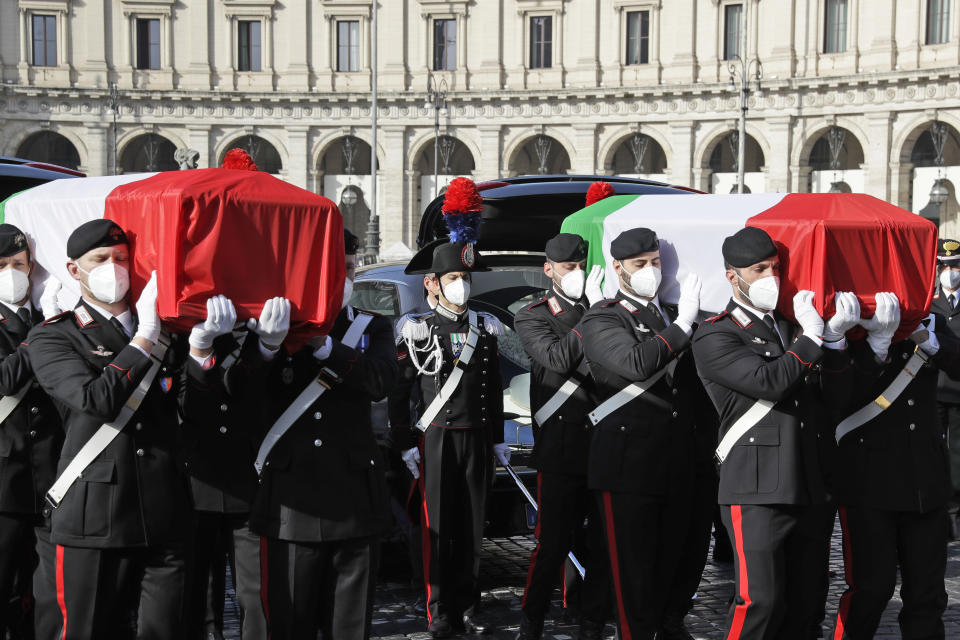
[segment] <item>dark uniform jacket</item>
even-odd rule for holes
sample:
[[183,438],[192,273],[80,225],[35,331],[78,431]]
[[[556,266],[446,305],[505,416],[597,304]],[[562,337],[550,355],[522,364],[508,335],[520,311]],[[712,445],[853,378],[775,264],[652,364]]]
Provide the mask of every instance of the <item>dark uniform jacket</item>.
[[[878,416],[846,435],[839,443],[834,470],[835,490],[840,504],[903,511],[925,512],[946,505],[952,494],[947,436],[936,412],[936,391],[938,375],[944,373],[960,379],[960,345],[950,332],[939,328],[944,325],[943,316],[937,316],[936,323],[940,349],[889,407]],[[915,350],[916,344],[909,339],[891,345],[886,364],[878,362],[866,341],[850,343],[847,367],[824,373],[827,397],[831,405],[840,409],[836,412],[838,421],[870,403],[888,388]]]
[[[63,432],[59,416],[52,402],[34,379],[27,347],[20,344],[26,341],[28,328],[16,314],[5,305],[0,305],[0,392],[3,396],[14,395],[26,384],[30,389],[15,409],[0,425],[0,513],[39,514],[44,503],[44,495],[52,484],[63,439]],[[42,315],[34,310],[32,320],[38,324],[42,322]]]
[[775,406],[734,445],[720,469],[719,504],[809,504],[827,500],[818,447],[823,431],[831,426],[813,417],[812,407],[821,401],[807,377],[823,356],[823,350],[810,337],[797,337],[798,329],[776,313],[777,327],[788,349],[782,349],[778,336],[763,322],[731,300],[724,312],[701,323],[694,337],[693,350],[698,372],[719,414],[721,439],[730,427],[758,400],[774,401]]
[[[661,500],[691,479],[694,455],[695,391],[699,386],[689,349],[690,339],[679,325],[662,323],[647,306],[626,296],[621,291],[616,298],[598,303],[587,312],[581,323],[583,349],[595,382],[598,405],[632,383],[642,383],[678,359],[674,374],[664,376],[639,397],[632,400],[596,425],[590,448],[588,482],[589,488],[638,494]],[[676,317],[676,308],[662,305],[668,323]]]
[[[938,283],[931,307],[931,312],[942,317],[943,325],[937,327],[937,334],[949,333],[955,340],[960,340],[960,303],[955,309],[950,303],[941,287]],[[937,389],[937,401],[953,404],[960,404],[960,381],[951,379],[945,371],[941,370],[939,374]],[[955,294],[960,300],[960,290]]]
[[321,362],[314,357],[315,347],[307,346],[289,355],[281,353],[272,363],[264,399],[269,407],[269,415],[263,424],[265,433],[325,367],[339,379],[305,411],[275,445],[267,458],[262,473],[262,483],[251,512],[250,529],[261,535],[295,542],[321,542],[378,535],[391,527],[388,492],[381,460],[371,425],[371,403],[384,397],[397,380],[396,354],[391,322],[379,316],[372,318],[355,350],[340,342],[354,318],[354,309],[348,307],[341,311],[330,334],[334,344],[330,356]]
[[586,475],[590,433],[586,414],[596,406],[589,394],[592,387],[588,366],[584,360],[580,336],[575,329],[587,308],[581,303],[573,304],[565,298],[552,292],[541,300],[529,305],[517,313],[514,320],[514,327],[531,362],[530,402],[532,417],[573,376],[581,383],[575,391],[543,425],[533,424],[535,443],[530,465],[542,472]]
[[[166,353],[164,361],[142,403],[123,430],[85,470],[52,514],[52,542],[61,545],[98,548],[135,547],[162,544],[182,539],[189,505],[185,480],[178,465],[177,387],[183,350],[175,343]],[[92,306],[83,300],[75,310],[56,316],[33,330],[29,337],[30,362],[43,389],[55,400],[67,434],[57,472],[58,476],[103,423],[113,421],[150,367],[150,360]]]
[[185,358],[180,398],[184,466],[189,477],[194,510],[224,513],[248,513],[259,483],[254,464],[262,430],[259,400],[263,397],[267,363],[262,359],[256,334],[241,334],[242,348],[233,334],[218,336],[214,342],[213,364],[206,370],[192,357]]
[[[492,444],[503,442],[503,393],[496,337],[488,333],[484,327],[482,314],[478,314],[478,327],[480,334],[475,351],[462,376],[457,390],[439,411],[430,426],[447,429],[488,429]],[[430,327],[431,335],[437,337],[443,353],[443,363],[439,374],[434,376],[421,375],[411,361],[405,342],[398,347],[398,358],[400,365],[400,380],[395,390],[390,394],[389,414],[393,444],[402,450],[417,446],[421,434],[411,417],[409,402],[413,385],[418,384],[420,392],[420,405],[417,412],[421,415],[433,400],[454,368],[454,362],[467,338],[469,327],[468,315],[465,311],[459,319],[452,320],[436,312],[422,320]]]

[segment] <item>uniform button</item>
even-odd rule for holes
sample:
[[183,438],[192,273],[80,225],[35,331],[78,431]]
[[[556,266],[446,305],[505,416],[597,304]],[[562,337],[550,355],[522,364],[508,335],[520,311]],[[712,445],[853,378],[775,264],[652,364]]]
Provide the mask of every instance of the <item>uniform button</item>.
[[452,425],[451,424],[451,420],[446,420],[445,423],[448,426]]
[[674,388],[673,390],[672,388],[672,395],[677,395],[678,393],[678,389]]
[[798,400],[794,400],[794,404],[796,408],[799,404],[799,401]]
[[859,441],[860,444],[863,444],[864,441],[863,438],[860,438]]
[[909,407],[910,406],[914,406],[915,403],[913,399],[908,399],[907,403]]
[[484,424],[487,420],[487,418],[486,417],[482,417],[481,420]]
[[672,417],[674,418],[678,417],[678,413],[679,412],[675,411],[673,412],[672,413]]
[[39,413],[39,408],[35,406],[32,406],[30,410],[31,414],[35,415]]
[[446,409],[446,414],[452,414],[452,410],[450,409]]
[[908,358],[908,354],[907,353],[903,353],[902,355],[902,359],[906,360]]
[[220,409],[222,412],[226,412],[228,409],[228,405],[226,404],[222,404],[220,405]]
[[486,375],[487,374],[487,370],[483,370],[481,371],[482,375]]
[[375,463],[373,459],[370,460],[370,465],[373,466],[375,466]]
[[489,358],[488,357],[484,357],[483,360],[484,363],[489,362]]
[[562,415],[558,415],[557,418],[558,420],[562,420],[563,419]]
[[766,353],[765,351],[765,356],[771,356],[771,352],[767,351]]
[[135,430],[137,431],[141,431],[142,429],[142,423],[139,422],[135,424]]
[[750,443],[755,442],[755,438],[754,437],[750,437],[749,440]]
[[144,449],[141,448],[136,450],[136,454],[138,457],[142,457],[146,454],[145,453]]
[[35,438],[37,436],[37,432],[36,430],[32,430],[28,433],[31,438]]
[[485,388],[487,386],[486,383],[487,382],[482,382],[481,385],[482,388]]
[[624,432],[626,430],[625,426],[621,425],[619,428],[621,432]]
[[485,395],[483,394],[481,394],[480,397],[481,400],[485,399]]
[[322,417],[322,413],[318,411],[313,414],[314,419],[316,420],[320,420]]
[[51,513],[51,511],[50,507],[44,507],[42,511],[43,516],[45,517],[49,517]]
[[800,423],[800,427],[802,428],[806,425],[805,424],[802,420]]
[[915,428],[915,424],[911,423],[909,426],[909,430],[914,431],[916,427]]
[[220,433],[223,434],[227,433],[227,427],[225,426],[221,426],[219,429]]
[[316,439],[313,444],[314,444],[315,447],[319,447],[322,446],[322,440],[320,439]]

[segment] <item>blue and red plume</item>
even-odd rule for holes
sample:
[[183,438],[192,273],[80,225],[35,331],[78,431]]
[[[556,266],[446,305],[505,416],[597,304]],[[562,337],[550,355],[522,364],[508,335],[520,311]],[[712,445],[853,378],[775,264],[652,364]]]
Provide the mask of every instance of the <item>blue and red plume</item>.
[[453,180],[447,188],[442,209],[444,221],[448,229],[450,242],[476,243],[478,237],[483,201],[474,182],[468,178],[458,177]]

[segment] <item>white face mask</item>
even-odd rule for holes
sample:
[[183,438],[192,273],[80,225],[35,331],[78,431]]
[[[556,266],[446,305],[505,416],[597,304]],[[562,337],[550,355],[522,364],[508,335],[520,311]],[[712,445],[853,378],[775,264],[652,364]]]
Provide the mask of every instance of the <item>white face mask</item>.
[[960,285],[960,272],[948,268],[940,273],[939,279],[942,286],[947,289],[956,290]]
[[84,285],[97,300],[108,304],[112,304],[123,300],[129,289],[129,273],[126,268],[116,263],[109,263],[98,266],[88,273],[77,265],[78,270],[88,275],[89,285]]
[[[768,276],[759,279],[748,285],[747,297],[755,308],[762,311],[771,311],[776,308],[779,296],[779,289],[780,279],[776,276]],[[747,282],[737,274],[738,278],[745,283]]]
[[353,288],[353,281],[349,278],[345,278],[344,284],[342,304],[341,307],[342,309],[347,307],[352,296]]
[[9,304],[17,304],[26,297],[29,286],[29,278],[27,274],[10,266],[9,268],[0,271],[0,300]]
[[[661,269],[653,266],[646,266],[630,274],[628,281],[629,286],[637,296],[644,298],[651,298],[656,295],[662,280],[662,274]],[[626,272],[625,266],[623,271]]]
[[574,301],[579,300],[583,295],[585,287],[585,273],[582,269],[577,269],[567,273],[561,277],[559,285],[564,295]]
[[457,306],[463,306],[469,298],[470,292],[470,283],[461,277],[460,279],[446,285],[445,287],[441,285],[441,289],[444,296],[449,302]]

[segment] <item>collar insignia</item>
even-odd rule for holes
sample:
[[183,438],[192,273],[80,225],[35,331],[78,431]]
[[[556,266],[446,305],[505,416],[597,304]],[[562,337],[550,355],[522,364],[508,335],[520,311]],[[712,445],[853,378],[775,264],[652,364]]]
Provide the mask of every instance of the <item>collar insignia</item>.
[[93,323],[94,319],[86,308],[82,306],[78,306],[74,311],[75,316],[77,320],[81,327],[85,327]]
[[631,313],[637,312],[637,308],[633,304],[623,298],[621,301],[620,299],[620,304]]
[[98,356],[106,357],[114,355],[114,352],[110,351],[106,351],[103,345],[98,345],[96,349],[91,351],[92,354]]
[[753,322],[746,312],[738,306],[731,311],[731,314],[736,321],[740,324],[742,328],[746,328],[752,324]]
[[554,316],[558,315],[562,313],[562,309],[556,297],[552,296],[547,299],[547,302],[551,312]]

